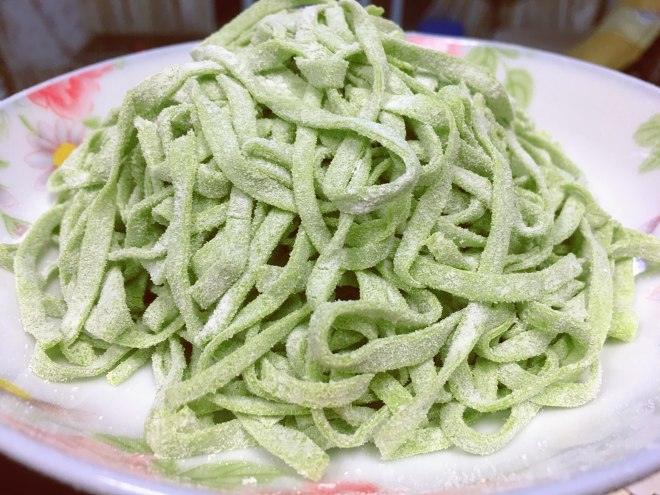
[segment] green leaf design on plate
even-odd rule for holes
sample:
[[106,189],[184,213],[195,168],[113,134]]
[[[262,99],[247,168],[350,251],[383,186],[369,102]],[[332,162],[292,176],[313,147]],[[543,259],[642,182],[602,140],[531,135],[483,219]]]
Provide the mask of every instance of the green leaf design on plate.
[[466,59],[485,68],[490,72],[494,74],[497,70],[498,56],[496,51],[494,48],[487,46],[479,46],[474,48],[467,54]]
[[652,116],[645,122],[641,124],[634,134],[633,137],[637,144],[644,148],[650,148],[649,155],[640,166],[640,172],[646,172],[660,168],[660,112]]
[[148,454],[153,452],[146,442],[142,438],[105,434],[95,434],[93,437],[118,449],[128,453],[142,454]]
[[519,58],[520,56],[520,52],[514,49],[503,48],[501,47],[497,47],[493,49],[498,53],[506,57],[511,58]]
[[487,46],[479,46],[474,48],[467,54],[466,59],[483,67],[496,76],[499,68],[503,68],[504,72],[504,79],[503,84],[507,90],[521,108],[526,108],[529,104],[533,95],[533,80],[530,74],[526,69],[518,68],[509,68],[502,57],[513,59],[520,57],[520,52],[513,49]]
[[0,160],[0,169],[3,169],[9,167],[9,161],[5,160]]
[[657,169],[660,169],[660,146],[652,149],[650,154],[644,161],[640,166],[640,172],[646,172]]
[[213,464],[204,464],[181,473],[180,476],[201,484],[215,488],[229,488],[237,486],[267,483],[275,479],[284,475],[281,471],[271,466],[243,461],[226,461]]
[[527,70],[518,68],[514,68],[507,70],[504,82],[505,87],[509,93],[516,101],[520,107],[525,108],[530,104],[533,93],[533,80],[530,74]]
[[183,470],[178,467],[175,461],[167,460],[157,460],[151,464],[157,471],[166,476],[174,478],[180,481],[217,489],[229,489],[249,485],[268,483],[279,477],[287,476],[284,472],[272,466],[245,461],[234,460],[203,464],[190,469]]
[[654,115],[640,126],[635,133],[633,137],[638,144],[643,147],[660,147],[660,113]]
[[29,132],[35,135],[37,135],[38,134],[36,130],[29,121],[23,114],[19,114],[19,118],[20,120]]
[[[0,268],[13,273],[14,262],[14,258],[18,248],[19,244],[10,244],[0,243]],[[29,398],[29,394],[11,383],[0,378],[0,389],[7,390],[15,395],[22,396],[26,396],[23,398]]]
[[179,471],[177,467],[176,461],[169,459],[156,459],[152,461],[151,466],[152,468],[163,476],[173,478],[171,477],[176,477]]
[[27,230],[30,224],[27,222],[11,216],[4,213],[0,213],[4,225],[9,235],[15,238],[21,237]]
[[3,110],[0,110],[0,138],[3,138],[7,136],[9,131],[9,118],[7,112]]

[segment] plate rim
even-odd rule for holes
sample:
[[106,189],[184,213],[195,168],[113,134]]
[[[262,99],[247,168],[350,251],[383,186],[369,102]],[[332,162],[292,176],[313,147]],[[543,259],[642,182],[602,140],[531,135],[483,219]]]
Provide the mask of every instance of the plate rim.
[[[181,495],[197,495],[205,493],[224,493],[220,491],[166,482],[167,478],[154,480],[121,472],[71,456],[14,429],[0,421],[0,453],[45,475],[75,487],[111,495],[156,495],[173,491]],[[574,476],[537,485],[503,492],[509,495],[550,495],[595,494],[625,486],[642,479],[660,470],[660,443],[636,451],[625,458],[578,473]],[[485,45],[513,49],[596,73],[600,76],[616,79],[618,83],[630,85],[660,98],[660,87],[619,71],[561,54],[513,43],[467,37],[448,36],[417,31],[405,31],[408,34],[440,39],[470,47]],[[199,44],[203,40],[198,40],[159,47],[106,59],[59,75],[10,95],[0,101],[0,110],[6,109],[16,101],[25,98],[31,93],[94,68],[121,61],[137,61],[141,58],[189,49]]]
[[168,483],[166,478],[156,481],[146,478],[125,473],[108,468],[96,463],[86,461],[69,455],[43,443],[0,422],[0,452],[11,459],[45,475],[76,488],[81,488],[94,493],[101,493],[111,495],[160,495],[174,492],[178,495],[198,495],[206,493],[223,493],[202,488],[197,488],[179,483]]
[[519,51],[531,53],[535,56],[539,55],[553,60],[571,65],[576,65],[587,70],[592,70],[598,73],[614,77],[620,81],[632,83],[646,90],[656,93],[660,96],[660,87],[636,77],[617,70],[577,58],[564,54],[518,44],[496,40],[489,40],[471,37],[448,36],[417,31],[406,31],[406,34],[434,37],[461,43],[468,46],[489,45],[504,48],[512,48]]

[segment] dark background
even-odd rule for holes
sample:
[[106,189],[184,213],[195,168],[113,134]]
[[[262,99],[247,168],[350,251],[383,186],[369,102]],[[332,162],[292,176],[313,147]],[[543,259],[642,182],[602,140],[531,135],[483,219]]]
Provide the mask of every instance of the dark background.
[[[242,10],[242,0],[204,0],[204,8],[199,11],[199,16],[208,16],[207,3],[211,4],[211,19],[204,18],[205,22],[191,23],[190,16],[181,15],[185,4],[193,4],[200,0],[160,0],[154,1],[134,0],[0,0],[0,43],[16,43],[12,36],[16,26],[12,24],[13,17],[3,13],[2,7],[11,9],[20,5],[21,15],[31,17],[34,21],[34,33],[29,33],[37,37],[43,35],[47,43],[55,46],[60,57],[57,61],[51,60],[40,66],[23,67],[30,63],[31,54],[27,45],[23,53],[19,50],[0,50],[0,87],[8,95],[68,71],[100,61],[130,53],[168,45],[202,39],[234,17]],[[98,24],[91,28],[89,38],[80,46],[71,40],[67,29],[57,29],[59,21],[62,26],[62,19],[55,12],[76,9],[81,1],[87,2],[87,12],[72,14],[74,19],[69,22],[74,30],[87,24]],[[144,7],[154,19],[154,25],[158,24],[160,15],[169,22],[160,29],[147,25],[148,32],[126,32],[125,26],[137,26],[135,19],[131,19],[131,10],[129,2],[142,3]],[[434,0],[406,0],[403,15],[403,25],[408,29],[414,28],[425,10],[432,4]],[[372,0],[371,2],[390,10],[390,0]],[[91,9],[101,20],[101,26],[98,19],[84,21]],[[212,28],[204,30],[199,27],[204,24]],[[165,4],[171,5],[168,9],[158,9]],[[112,2],[118,8],[109,8]],[[493,0],[493,4],[501,3]]]
[[31,494],[46,495],[81,495],[85,493],[40,474],[0,454],[0,475],[2,478],[0,492],[8,494],[25,495]]
[[[65,72],[109,58],[169,44],[201,39],[238,14],[244,1],[240,0],[0,0],[0,98]],[[404,29],[506,41],[562,53],[589,36],[619,1],[610,0],[404,0],[401,19]],[[626,68],[626,72],[656,84],[660,84],[660,40],[656,40],[638,62]],[[371,0],[390,13],[392,0]]]

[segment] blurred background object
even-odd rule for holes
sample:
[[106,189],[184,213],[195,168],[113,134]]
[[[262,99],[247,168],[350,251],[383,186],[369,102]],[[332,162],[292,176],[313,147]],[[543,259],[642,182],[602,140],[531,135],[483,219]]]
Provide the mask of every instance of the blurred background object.
[[[251,4],[254,0],[0,0],[0,98],[67,71],[98,61],[128,53],[170,44],[201,39],[219,27]],[[574,56],[620,69],[656,84],[660,84],[660,46],[657,38],[660,31],[660,0],[372,0],[359,0],[362,4],[374,3],[385,8],[387,16],[407,29],[454,36],[465,36],[509,42],[559,52],[568,52]]]
[[572,56],[617,69],[625,68],[639,59],[658,37],[660,30],[660,0],[621,0],[612,10],[591,36],[567,52]]
[[[240,2],[217,0],[0,0],[0,80],[8,93],[12,93],[64,72],[112,57],[159,46],[203,38],[240,11]],[[226,16],[217,15],[223,13],[224,5],[230,5]]]

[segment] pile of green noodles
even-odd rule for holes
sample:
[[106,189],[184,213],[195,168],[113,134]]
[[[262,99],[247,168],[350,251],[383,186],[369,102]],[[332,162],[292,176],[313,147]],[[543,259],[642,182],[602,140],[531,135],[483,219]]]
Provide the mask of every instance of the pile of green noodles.
[[[159,388],[146,425],[144,437],[157,455],[178,458],[259,445],[310,479],[320,479],[330,461],[326,450],[374,443],[386,460],[457,447],[471,453],[490,454],[507,444],[544,406],[578,407],[596,396],[601,378],[599,355],[607,336],[627,341],[634,337],[632,255],[660,262],[659,241],[621,226],[595,204],[578,169],[512,105],[502,86],[493,77],[466,61],[408,44],[399,28],[352,0],[263,0],[221,29],[194,51],[194,62],[166,70],[129,91],[119,109],[75,151],[49,181],[57,203],[37,220],[21,244],[0,246],[0,264],[15,271],[23,328],[37,340],[30,368],[39,376],[54,382],[104,375],[117,385],[150,361]],[[507,418],[497,433],[481,433],[472,425],[494,413]],[[51,264],[40,261],[55,250],[58,258]]]

